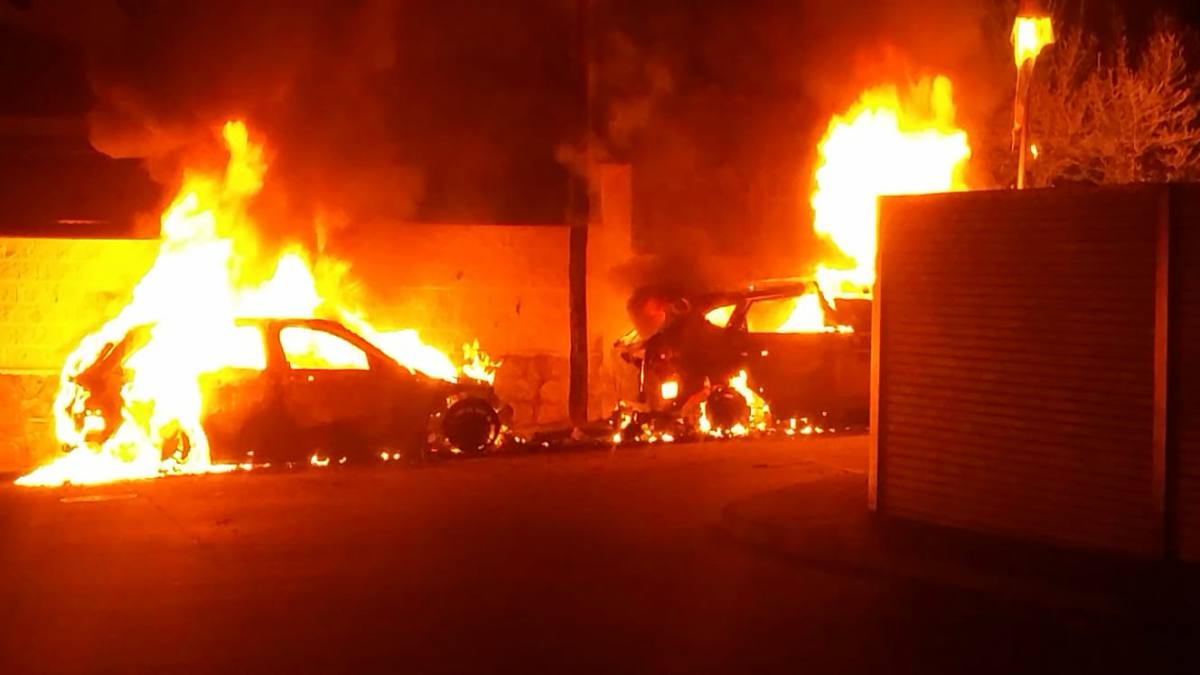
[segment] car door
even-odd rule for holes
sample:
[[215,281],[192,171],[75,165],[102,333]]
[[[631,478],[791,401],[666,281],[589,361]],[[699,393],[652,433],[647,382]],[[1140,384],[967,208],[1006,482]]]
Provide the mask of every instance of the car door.
[[379,439],[390,420],[389,409],[396,395],[387,374],[382,371],[382,364],[373,361],[363,348],[344,337],[316,325],[283,325],[278,332],[279,345],[287,367],[282,377],[281,388],[282,408],[293,427],[305,433],[320,447],[332,445],[358,445]]
[[258,426],[271,415],[277,405],[277,383],[268,365],[267,342],[263,323],[242,324],[221,337],[221,350],[226,359],[224,367],[201,375],[200,382],[203,399],[202,423],[209,441],[211,460],[218,462],[241,462],[255,459],[253,454],[259,447]]
[[868,423],[870,403],[871,348],[871,300],[858,298],[834,300],[839,323],[851,329],[829,337],[834,345],[830,351],[834,382],[833,389],[837,396],[837,422],[850,425],[864,425]]
[[801,320],[802,315],[811,303],[811,295],[790,295],[755,299],[750,302],[738,328],[741,332],[741,352],[745,355],[751,387],[760,390],[777,418],[816,416],[826,409],[833,384],[831,349],[836,335],[824,332],[818,312],[814,320]]

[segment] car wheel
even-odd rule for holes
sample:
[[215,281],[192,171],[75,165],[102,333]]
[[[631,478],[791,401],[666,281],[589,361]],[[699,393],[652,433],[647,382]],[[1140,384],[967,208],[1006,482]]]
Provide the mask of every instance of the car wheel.
[[501,425],[498,415],[489,402],[476,398],[467,398],[456,402],[447,409],[442,418],[442,432],[447,441],[454,447],[465,453],[478,453],[486,451],[494,444],[499,434]]
[[706,408],[709,419],[714,429],[727,430],[739,424],[748,424],[750,409],[744,397],[737,391],[727,387],[718,387],[711,392],[706,402]]

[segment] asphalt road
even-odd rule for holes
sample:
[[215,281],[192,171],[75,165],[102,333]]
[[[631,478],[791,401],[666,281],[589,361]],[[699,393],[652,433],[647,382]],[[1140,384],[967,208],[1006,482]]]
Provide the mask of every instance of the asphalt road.
[[864,483],[866,438],[845,437],[786,442],[747,442],[514,456],[406,467],[224,475],[58,490],[0,487],[0,673],[364,673],[519,672],[523,673],[868,672],[902,673],[1161,672],[1180,665],[1176,642],[1159,627],[880,575],[803,564],[747,543],[722,526],[727,507],[777,491],[838,481]]

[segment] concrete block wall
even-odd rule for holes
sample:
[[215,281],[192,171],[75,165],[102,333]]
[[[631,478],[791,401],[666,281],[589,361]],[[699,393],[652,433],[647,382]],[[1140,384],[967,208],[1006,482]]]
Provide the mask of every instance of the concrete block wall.
[[43,371],[58,372],[64,360],[82,338],[116,313],[128,300],[133,287],[149,268],[157,252],[158,242],[153,240],[107,240],[0,238],[0,372]]
[[365,308],[372,322],[382,328],[418,328],[425,340],[452,352],[464,343],[478,338],[483,348],[493,354],[566,354],[568,350],[568,231],[562,226],[400,224],[336,238],[329,248],[331,255],[352,262],[350,276],[362,285]]
[[0,475],[11,473],[20,473],[40,464],[53,456],[58,450],[54,435],[52,405],[59,380],[57,373],[36,373],[31,371],[19,374],[0,373],[0,404],[6,412],[0,419]]
[[331,241],[330,254],[352,262],[351,276],[362,284],[364,309],[378,328],[418,328],[423,340],[457,358],[462,344],[478,340],[482,349],[502,362],[495,384],[500,397],[514,406],[516,424],[521,427],[559,424],[567,419],[569,328],[568,229],[561,226],[407,224],[398,223],[388,227],[372,227],[358,233],[347,233]]
[[127,302],[133,287],[153,263],[158,241],[9,238],[0,238],[0,403],[7,412],[0,420],[0,473],[21,472],[45,460],[58,450],[53,437],[52,404],[62,363],[82,338],[112,316]]

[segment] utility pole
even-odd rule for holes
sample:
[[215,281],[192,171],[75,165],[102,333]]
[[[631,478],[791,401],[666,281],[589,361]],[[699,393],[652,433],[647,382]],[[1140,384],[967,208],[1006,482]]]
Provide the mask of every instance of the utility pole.
[[1012,39],[1014,50],[1014,60],[1017,70],[1016,94],[1014,104],[1013,144],[1018,154],[1017,189],[1025,189],[1028,156],[1030,151],[1029,124],[1032,99],[1032,84],[1037,58],[1042,50],[1055,41],[1052,20],[1037,0],[1023,0],[1013,26]]
[[580,122],[576,138],[582,155],[581,161],[570,174],[568,192],[570,336],[569,367],[569,411],[572,423],[578,426],[586,422],[588,415],[588,386],[587,261],[588,229],[591,213],[589,175],[591,168],[592,109],[593,105],[592,40],[592,0],[576,0],[576,50],[577,72],[582,84],[579,93],[581,99]]

